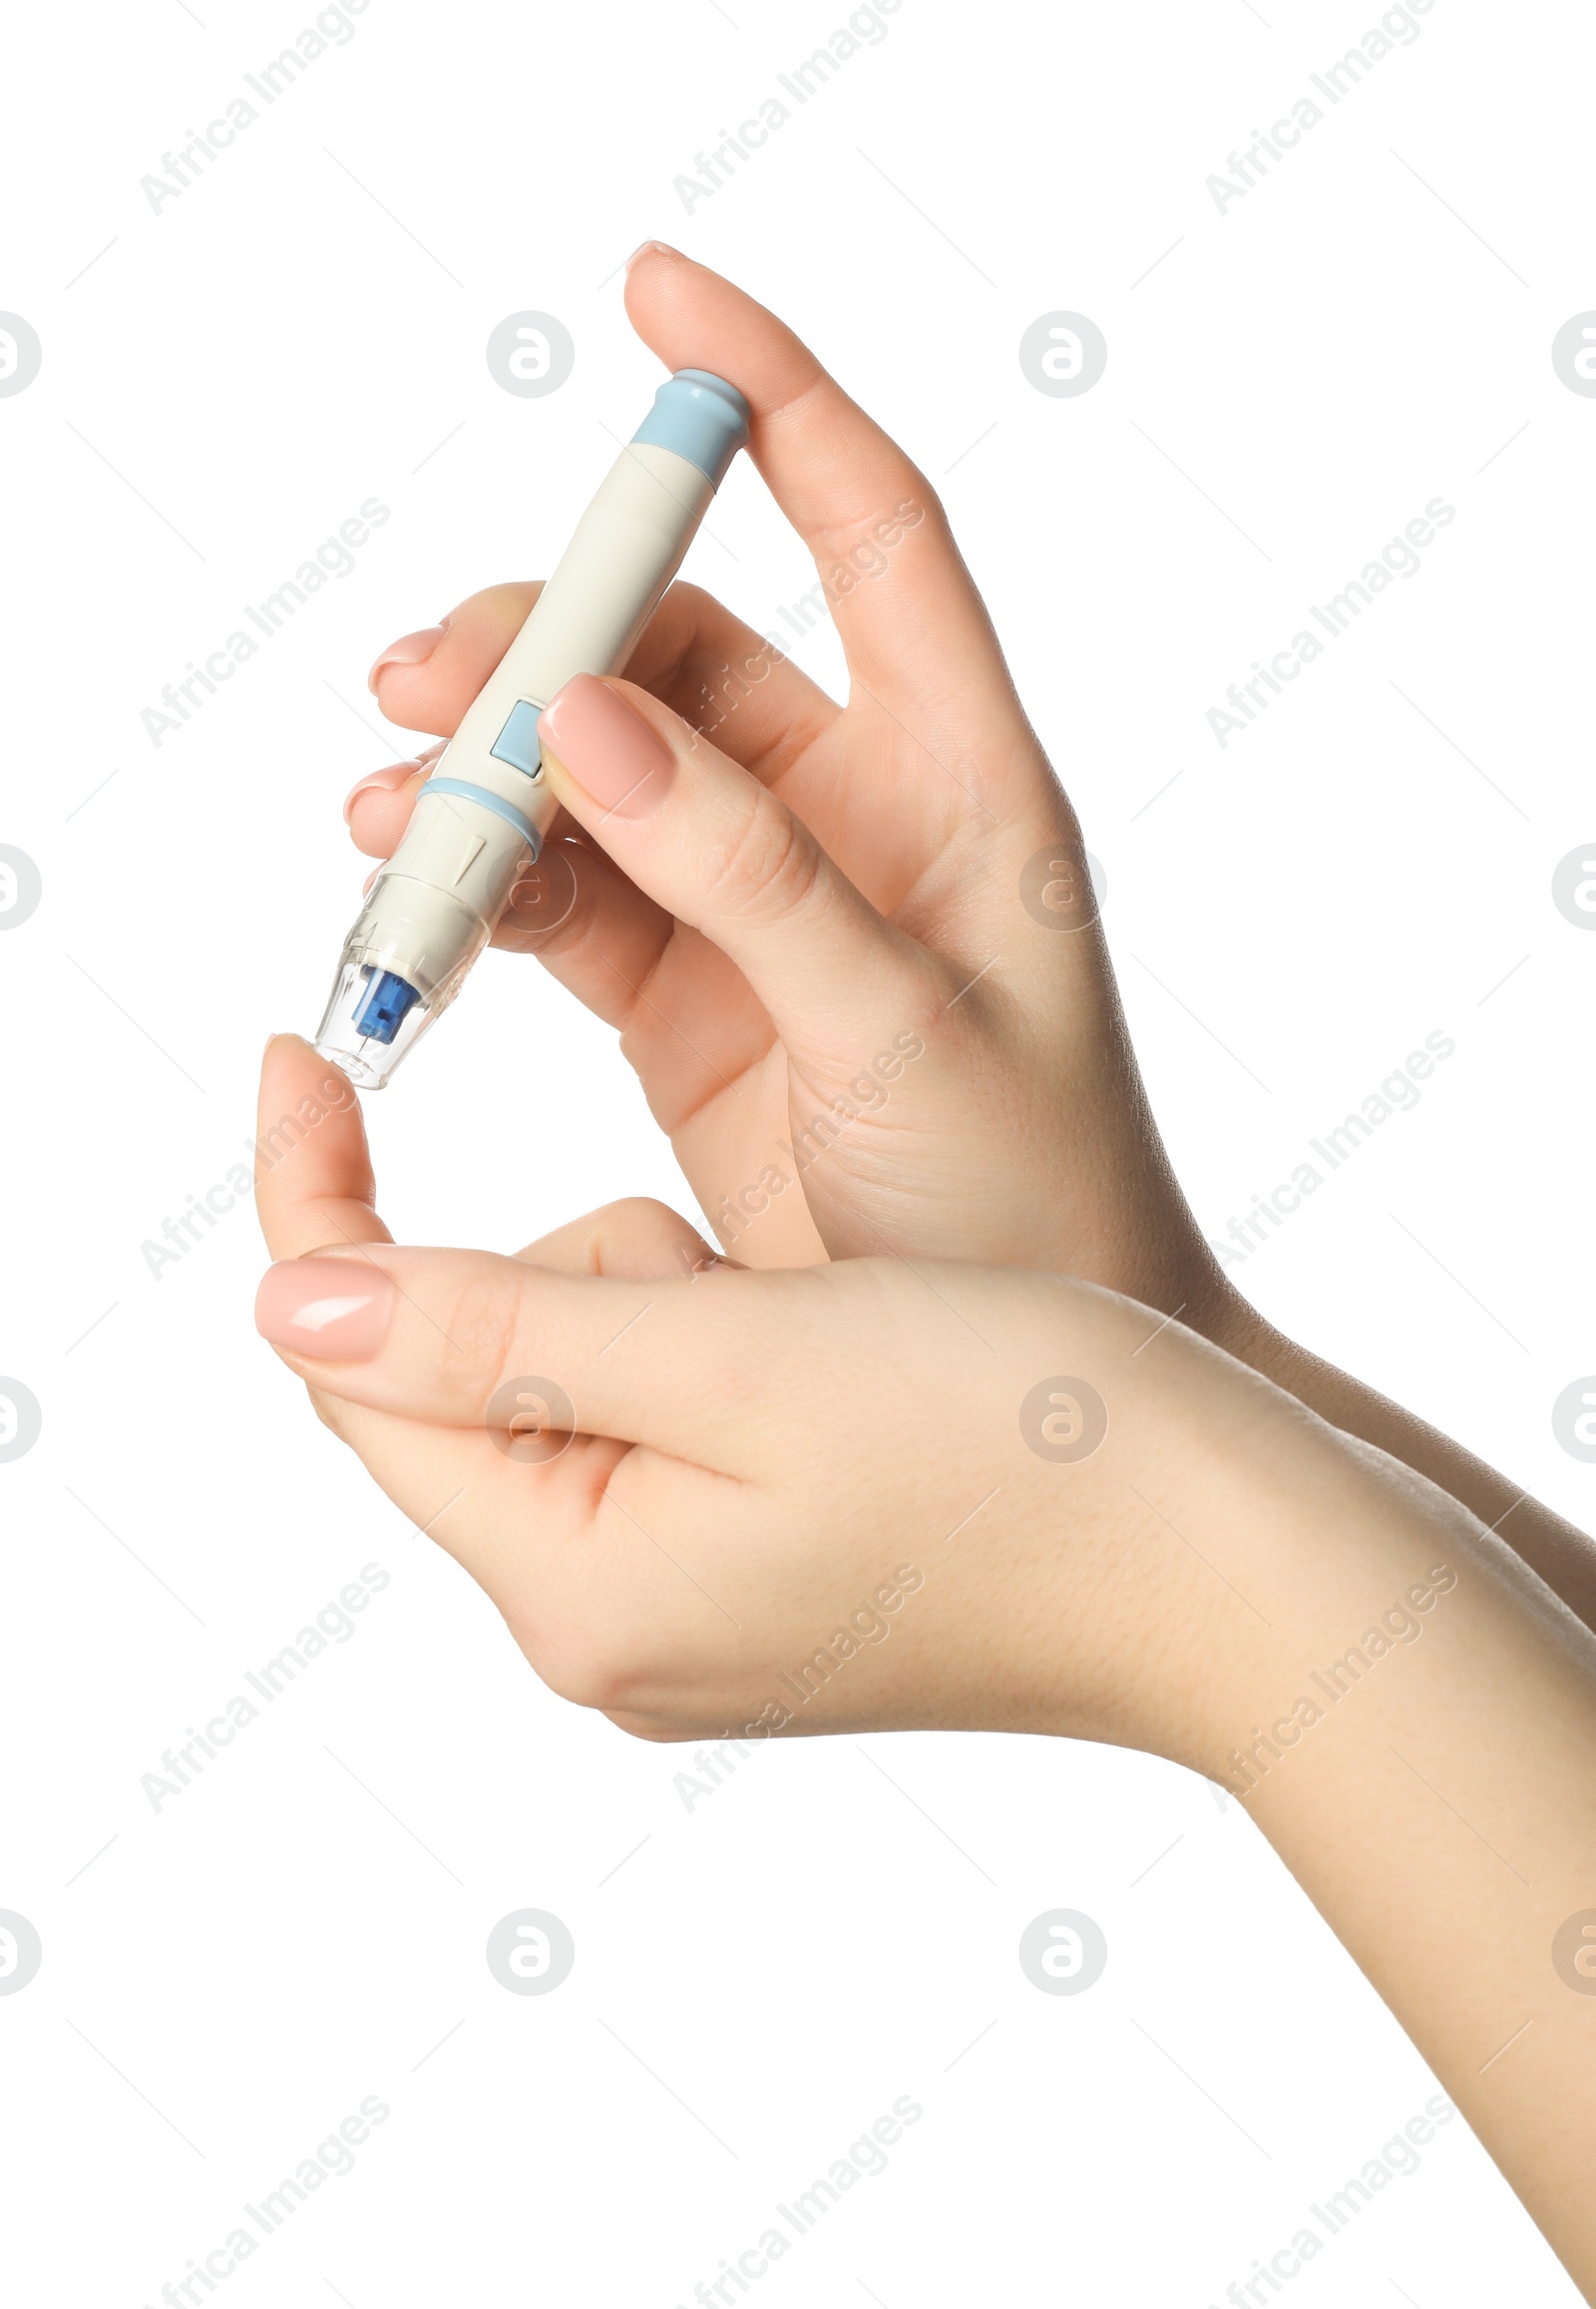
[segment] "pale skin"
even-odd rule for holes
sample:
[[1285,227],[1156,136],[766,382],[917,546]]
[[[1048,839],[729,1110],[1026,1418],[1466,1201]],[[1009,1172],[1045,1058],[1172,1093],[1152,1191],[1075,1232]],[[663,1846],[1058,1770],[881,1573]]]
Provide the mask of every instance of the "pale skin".
[[[719,1262],[686,1222],[653,1203],[613,1205],[513,1257],[393,1246],[379,1217],[359,1111],[301,1041],[279,1036],[267,1051],[261,1129],[312,1099],[324,1118],[259,1181],[258,1206],[276,1265],[262,1291],[262,1319],[327,1425],[355,1449],[390,1499],[479,1580],[543,1680],[641,1737],[664,1740],[934,1727],[1048,1732],[1147,1748],[1229,1784],[1391,2006],[1579,2282],[1596,2285],[1596,1998],[1570,1992],[1550,1960],[1557,1928],[1596,1903],[1596,1640],[1501,1540],[1423,1478],[1342,1432],[1194,1333],[1102,1288],[1007,1268],[870,1259],[756,1273]],[[1038,1379],[1084,1377],[1108,1408],[1107,1435],[1084,1459],[1054,1463],[1025,1441],[1019,1408]],[[583,1430],[546,1460],[514,1458],[500,1390],[531,1373],[565,1391]],[[315,1355],[328,1309],[379,1318],[359,1360]],[[1337,1701],[1313,1681],[1355,1645],[1369,1664]],[[1372,1643],[1394,1610],[1418,1635]]]
[[[632,821],[598,807],[556,760],[549,773],[564,806],[546,867],[500,929],[612,1026],[722,1247],[753,1267],[886,1252],[1063,1269],[1170,1314],[1465,1502],[1596,1628],[1596,1545],[1453,1440],[1272,1329],[1227,1281],[1184,1200],[1150,1115],[1087,884],[1076,817],[1019,703],[988,615],[928,480],[781,322],[728,281],[651,243],[630,264],[625,297],[633,327],[668,367],[703,366],[737,381],[755,411],[749,455],[813,558],[849,662],[850,700],[842,707],[716,600],[691,585],[674,586],[639,643],[620,689],[677,755],[679,771],[661,807]],[[461,604],[420,662],[377,661],[371,683],[386,716],[404,728],[448,735],[519,627],[539,589],[532,581],[494,586]],[[791,1190],[728,1232],[719,1216],[810,1122],[905,1028],[925,1039],[926,1051]],[[354,841],[373,858],[392,853],[425,772],[411,763],[362,782],[347,807]],[[1063,862],[1046,882],[1045,928],[1020,900],[1021,875],[1042,852]],[[875,542],[908,505],[923,515],[887,549]]]
[[[1176,1186],[1145,1103],[1083,876],[1078,828],[1015,698],[992,629],[926,481],[771,315],[688,259],[648,249],[631,266],[627,309],[666,365],[718,369],[750,395],[755,460],[826,580],[853,687],[842,709],[707,596],[675,587],[615,689],[669,747],[677,770],[657,808],[635,818],[600,807],[557,756],[558,854],[502,930],[614,1025],[702,1206],[749,1271],[731,1269],[659,1205],[617,1205],[513,1258],[395,1248],[378,1218],[360,1122],[345,1097],[259,1185],[268,1244],[301,1271],[315,1305],[391,1302],[369,1353],[323,1359],[303,1329],[269,1334],[391,1497],[479,1579],[551,1685],[647,1738],[936,1726],[1048,1732],[1147,1747],[1231,1784],[1411,2034],[1580,2282],[1596,2283],[1596,2227],[1586,2182],[1596,2144],[1596,1999],[1571,1993],[1551,1963],[1552,1934],[1596,1898],[1590,1753],[1596,1696],[1596,1556],[1583,1536],[1431,1429],[1270,1331],[1222,1276]],[[429,649],[379,659],[372,684],[389,719],[447,734],[515,631],[537,587],[475,595]],[[1110,1410],[1102,1446],[1067,1465],[1037,1457],[1018,1426],[1026,1391],[1058,1371],[1090,1378]],[[583,1432],[546,1464],[509,1457],[486,1429],[491,1398],[530,1371],[567,1390]],[[1310,1727],[1294,1713],[1311,1680],[1396,1607],[1418,1628]],[[851,1084],[858,1117],[788,1191],[749,1217],[742,1190]],[[351,830],[371,856],[392,851],[421,773],[404,765],[351,798]],[[807,1701],[779,1681],[884,1591],[892,1614]],[[261,1113],[274,1121],[326,1078],[305,1046],[282,1036],[267,1051]],[[901,1030],[925,1046],[879,1100],[860,1075]],[[1022,877],[1041,856],[1062,928],[1021,903]],[[836,577],[871,539],[878,572],[844,587]]]

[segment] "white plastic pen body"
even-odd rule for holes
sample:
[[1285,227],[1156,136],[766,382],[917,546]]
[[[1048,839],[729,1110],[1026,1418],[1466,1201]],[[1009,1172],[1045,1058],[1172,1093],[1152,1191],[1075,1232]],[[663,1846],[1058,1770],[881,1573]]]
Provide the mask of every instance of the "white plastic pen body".
[[400,846],[381,871],[346,942],[315,1046],[363,1088],[380,1088],[429,1023],[447,1006],[490,938],[515,884],[535,859],[557,805],[543,770],[536,725],[541,710],[573,675],[620,671],[677,569],[730,461],[747,437],[748,408],[736,390],[704,372],[686,370],[661,385],[649,416],[608,473],[522,628],[465,715],[424,785]]

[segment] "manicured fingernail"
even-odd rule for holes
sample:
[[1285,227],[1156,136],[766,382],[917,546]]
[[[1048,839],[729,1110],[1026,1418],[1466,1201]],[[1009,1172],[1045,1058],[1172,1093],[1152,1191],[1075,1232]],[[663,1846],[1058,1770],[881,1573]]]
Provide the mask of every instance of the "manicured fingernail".
[[675,773],[675,757],[620,693],[596,676],[581,673],[566,683],[542,713],[537,727],[544,746],[587,793],[608,813],[632,820],[648,816],[662,803]]
[[628,272],[643,254],[654,251],[673,256],[680,253],[674,247],[656,238],[650,238],[643,241],[626,259],[623,269]]
[[441,624],[403,635],[387,648],[373,663],[367,677],[368,688],[375,695],[379,674],[388,667],[395,665],[411,666],[425,662],[431,656],[447,629]]
[[340,1362],[363,1362],[374,1357],[382,1344],[394,1300],[394,1285],[382,1271],[363,1259],[313,1258],[280,1261],[267,1270],[257,1292],[254,1313],[257,1332],[271,1344],[307,1357]]
[[396,790],[416,775],[422,765],[416,760],[388,767],[368,775],[357,782],[349,791],[343,805],[343,819],[347,826],[351,821],[354,803],[362,794],[372,791],[390,792]]

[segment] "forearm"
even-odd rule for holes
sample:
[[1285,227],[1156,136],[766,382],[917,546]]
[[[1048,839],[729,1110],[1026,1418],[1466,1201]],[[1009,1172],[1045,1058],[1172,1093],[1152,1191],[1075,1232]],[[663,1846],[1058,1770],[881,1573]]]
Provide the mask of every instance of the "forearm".
[[1336,1427],[1371,1444],[1428,1479],[1461,1503],[1547,1583],[1589,1629],[1596,1630],[1596,1541],[1430,1424],[1280,1334],[1235,1294],[1220,1296],[1203,1332],[1229,1352],[1267,1376]]
[[1578,2282],[1596,2288],[1596,1996],[1582,1993],[1580,1912],[1596,1922],[1596,1643],[1505,1546],[1431,1491],[1335,1438],[1309,1438],[1298,1470],[1265,1469],[1249,1518],[1251,1547],[1274,1546],[1273,1575],[1262,1554],[1246,1568],[1273,1627],[1266,1666],[1257,1656],[1235,1675],[1210,1769],[1236,1792],[1435,2071]]

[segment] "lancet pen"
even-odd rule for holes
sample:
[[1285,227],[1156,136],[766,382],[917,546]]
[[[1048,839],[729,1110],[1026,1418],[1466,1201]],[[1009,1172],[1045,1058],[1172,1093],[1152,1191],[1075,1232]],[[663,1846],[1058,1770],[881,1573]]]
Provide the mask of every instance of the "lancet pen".
[[557,804],[544,772],[536,726],[543,708],[575,674],[618,672],[678,567],[718,486],[748,432],[749,407],[735,388],[706,372],[686,368],[661,384],[649,413],[602,483],[526,621],[419,790],[412,819],[397,850],[381,871],[345,944],[315,1048],[363,1088],[380,1089],[431,1021],[449,1004],[487,943],[518,879],[537,857]]

